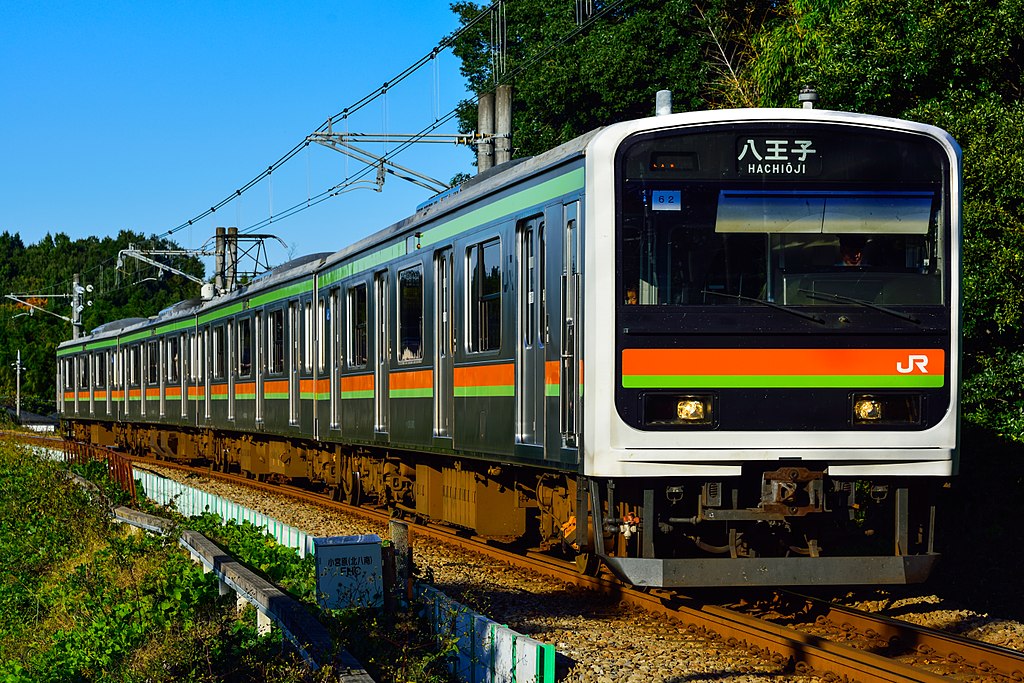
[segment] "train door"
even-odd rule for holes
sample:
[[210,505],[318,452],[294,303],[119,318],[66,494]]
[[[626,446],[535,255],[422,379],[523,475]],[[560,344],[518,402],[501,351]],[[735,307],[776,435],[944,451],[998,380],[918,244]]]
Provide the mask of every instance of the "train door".
[[390,342],[389,333],[389,281],[387,270],[375,273],[375,332],[374,336],[375,356],[374,390],[375,404],[375,431],[383,434],[388,432],[388,370]]
[[159,418],[164,419],[167,415],[167,399],[168,391],[171,385],[171,366],[169,360],[169,355],[171,351],[170,336],[159,339],[158,351],[159,355],[158,382],[159,389],[158,404]]
[[119,343],[115,351],[116,385],[117,393],[115,397],[115,405],[114,407],[117,412],[116,417],[123,420],[127,415],[127,394],[126,361],[127,349]]
[[264,383],[265,358],[265,342],[267,335],[263,325],[263,315],[261,310],[255,314],[255,322],[254,326],[256,338],[253,370],[255,378],[255,420],[256,424],[262,424],[264,420],[265,399],[263,383]]
[[579,400],[582,390],[578,350],[579,346],[578,327],[580,275],[578,215],[578,201],[564,206],[563,217],[563,258],[561,284],[561,298],[562,320],[560,360],[560,430],[564,447],[577,448]]
[[188,410],[191,410],[195,418],[194,422],[198,425],[198,404],[191,405],[193,398],[196,394],[199,380],[198,363],[198,343],[197,330],[189,331],[187,336],[188,350],[187,354],[188,362],[188,379],[183,388],[183,417],[188,417]]
[[189,333],[182,333],[179,337],[179,367],[180,373],[179,377],[180,381],[180,408],[182,421],[185,422],[189,415],[189,394],[191,367],[190,346],[191,337]]
[[454,346],[452,282],[453,272],[453,252],[450,247],[437,251],[435,258],[435,305],[434,410],[434,435],[438,437],[450,438],[454,405],[453,384],[454,362]]
[[299,303],[295,301],[290,301],[288,307],[289,351],[287,364],[289,381],[288,399],[289,403],[289,425],[294,426],[299,423],[300,380],[299,376],[301,339],[299,316]]
[[227,417],[228,421],[234,421],[236,414],[236,372],[234,347],[235,343],[234,326],[233,321],[228,321],[222,329],[221,353],[222,359],[220,365],[220,376],[226,381]]
[[545,386],[545,346],[541,332],[540,306],[542,297],[541,290],[542,279],[539,241],[543,230],[544,222],[543,216],[539,215],[519,222],[517,229],[518,268],[517,279],[518,304],[517,309],[516,368],[516,442],[520,444],[543,446]]
[[212,350],[211,327],[207,325],[201,333],[201,340],[202,370],[200,374],[203,387],[204,405],[204,419],[208,424],[212,417]]
[[330,403],[330,426],[332,430],[341,430],[341,411],[340,388],[342,365],[342,346],[341,342],[342,326],[342,301],[340,288],[335,287],[330,290],[330,297],[327,309],[327,321],[326,326],[329,331],[330,338],[329,347],[329,358],[327,366],[330,370],[330,382],[331,386]]
[[147,406],[149,398],[149,388],[153,382],[152,355],[156,352],[152,349],[155,342],[143,342],[140,346],[141,359],[142,367],[141,365],[140,386],[141,388],[140,413],[142,417],[146,417],[147,413]]
[[106,414],[108,418],[113,417],[113,393],[115,386],[116,376],[114,372],[114,361],[116,354],[116,350],[107,350],[103,352],[102,361],[105,367],[106,389],[105,402],[106,406]]
[[[315,373],[316,399],[316,414],[313,433],[320,439],[326,438],[327,429],[331,428],[335,400],[334,381],[330,378],[334,376],[330,371],[331,366],[330,353],[331,348],[330,339],[332,335],[331,326],[332,311],[328,306],[328,294],[319,294],[316,300],[317,304],[315,325],[316,353]],[[328,393],[327,400],[322,399],[323,393]],[[322,392],[321,387],[327,388],[327,392]]]

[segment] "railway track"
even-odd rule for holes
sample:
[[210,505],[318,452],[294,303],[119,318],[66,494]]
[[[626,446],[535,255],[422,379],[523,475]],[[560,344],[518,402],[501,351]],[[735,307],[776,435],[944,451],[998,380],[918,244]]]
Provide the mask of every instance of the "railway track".
[[[734,593],[725,605],[716,597],[689,596],[666,590],[645,590],[622,585],[609,575],[589,576],[579,574],[574,563],[537,552],[522,552],[450,528],[418,523],[414,528],[417,536],[455,545],[520,569],[527,569],[564,582],[612,596],[617,600],[670,618],[685,624],[690,631],[712,640],[721,640],[731,648],[744,648],[797,674],[816,675],[828,681],[896,682],[909,681],[932,682],[958,680],[970,681],[991,680],[1024,681],[1024,653],[842,606],[814,597],[782,591],[737,600]],[[158,460],[159,466],[208,477],[268,493],[288,496],[325,508],[359,515],[382,524],[394,517],[387,510],[347,505],[296,487],[257,481],[240,476]],[[33,443],[54,446],[53,440],[31,439]],[[133,459],[140,464],[153,463],[146,459]]]

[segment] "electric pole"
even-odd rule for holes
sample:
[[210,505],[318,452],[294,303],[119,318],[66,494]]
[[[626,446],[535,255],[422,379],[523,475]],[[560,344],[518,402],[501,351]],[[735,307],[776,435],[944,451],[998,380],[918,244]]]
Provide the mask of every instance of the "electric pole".
[[17,352],[17,361],[11,364],[14,369],[15,367],[16,375],[16,412],[17,420],[20,425],[21,417],[20,386],[20,379],[21,373],[24,368],[21,361],[21,352],[19,348]]
[[81,313],[82,309],[81,302],[81,288],[79,280],[79,274],[75,273],[73,277],[72,298],[72,313],[73,339],[78,339],[81,331]]
[[[81,321],[81,313],[85,306],[93,306],[92,300],[83,302],[83,294],[90,293],[94,290],[92,285],[81,286],[79,282],[79,274],[75,273],[73,279],[72,294],[7,294],[5,297],[27,308],[27,313],[21,313],[17,315],[32,315],[36,310],[72,323],[73,327],[73,338],[77,339],[80,335]],[[29,300],[30,299],[72,299],[72,312],[71,317],[64,316],[49,310]]]

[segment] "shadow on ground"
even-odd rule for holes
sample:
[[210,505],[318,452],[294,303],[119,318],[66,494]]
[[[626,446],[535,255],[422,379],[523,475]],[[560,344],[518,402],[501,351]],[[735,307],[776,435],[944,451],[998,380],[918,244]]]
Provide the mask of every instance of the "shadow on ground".
[[929,583],[939,595],[962,602],[973,609],[998,616],[1024,620],[1024,591],[1020,590],[1024,560],[1024,444],[1010,442],[988,432],[965,424],[962,441],[959,476],[953,479],[951,487],[942,497],[937,517],[936,548],[943,556]]

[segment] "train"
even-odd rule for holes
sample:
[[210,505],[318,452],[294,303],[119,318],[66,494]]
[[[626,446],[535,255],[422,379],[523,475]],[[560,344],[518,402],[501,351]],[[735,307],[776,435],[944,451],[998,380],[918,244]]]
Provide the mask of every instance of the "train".
[[413,520],[449,525],[470,534],[564,555],[586,573],[606,572],[643,587],[898,584],[926,581],[938,558],[935,526],[942,490],[959,468],[961,152],[953,137],[938,128],[906,120],[806,107],[673,113],[611,124],[539,155],[501,164],[420,205],[411,216],[337,252],[301,257],[216,297],[181,302],[152,317],[107,323],[57,347],[56,399],[66,437],[265,480],[300,484],[347,503],[376,505]]

